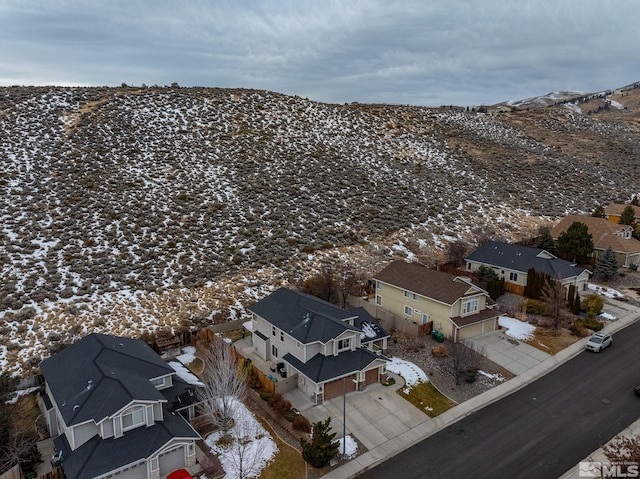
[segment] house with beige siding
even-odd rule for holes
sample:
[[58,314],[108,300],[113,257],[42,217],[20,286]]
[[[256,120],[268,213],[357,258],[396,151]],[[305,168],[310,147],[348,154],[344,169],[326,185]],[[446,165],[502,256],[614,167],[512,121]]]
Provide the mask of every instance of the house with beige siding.
[[252,342],[255,352],[260,359],[271,363],[283,377],[296,379],[295,384],[316,404],[354,390],[363,390],[370,384],[378,382],[386,375],[386,364],[388,360],[383,354],[387,348],[388,334],[364,308],[345,310],[313,296],[286,288],[280,288],[248,308],[252,314]]
[[431,269],[417,263],[409,263],[397,260],[392,262],[374,276],[375,284],[375,308],[393,315],[395,326],[404,331],[403,323],[418,325],[431,326],[455,342],[498,329],[498,319],[501,312],[493,308],[494,304],[487,292],[471,282],[469,278],[454,275]]
[[633,227],[629,225],[622,225],[604,218],[600,218],[588,216],[572,215],[568,215],[561,220],[551,229],[550,233],[551,237],[555,240],[575,222],[580,222],[586,225],[590,234],[591,234],[594,247],[593,257],[595,261],[610,247],[614,251],[619,266],[627,267],[640,264],[640,241],[632,237],[633,231]]
[[465,260],[467,272],[476,272],[482,266],[493,269],[499,278],[503,278],[506,284],[511,286],[508,290],[523,295],[527,280],[528,271],[532,268],[537,272],[547,274],[552,278],[560,281],[565,288],[572,284],[579,290],[585,290],[591,274],[589,270],[557,257],[547,251],[542,249],[494,241],[488,241],[468,256]]
[[121,479],[161,479],[177,469],[193,466],[196,462],[196,442],[200,437],[178,410],[182,408],[180,397],[185,394],[189,395],[188,386],[177,376],[176,371],[157,355],[147,344],[140,340],[94,333],[87,336],[42,362],[41,368],[45,381],[45,391],[40,397],[39,402],[55,448],[56,458],[60,463],[67,479],[106,478],[117,477]]

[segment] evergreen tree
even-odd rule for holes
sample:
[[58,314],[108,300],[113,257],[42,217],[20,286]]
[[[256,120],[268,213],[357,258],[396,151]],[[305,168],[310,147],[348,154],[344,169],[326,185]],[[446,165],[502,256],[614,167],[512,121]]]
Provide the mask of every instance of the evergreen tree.
[[533,299],[533,295],[535,288],[535,284],[537,273],[534,268],[530,268],[527,272],[527,280],[524,293],[524,296]]
[[617,276],[619,267],[615,254],[611,247],[608,247],[602,255],[598,259],[595,268],[595,273],[603,278],[604,281],[608,281],[613,278]]
[[634,208],[630,205],[627,205],[622,212],[619,220],[619,224],[635,226],[636,223],[635,212]]
[[314,467],[319,468],[327,466],[334,457],[336,457],[339,451],[339,442],[334,440],[336,433],[329,433],[331,417],[327,417],[326,421],[321,421],[313,423],[311,440],[309,441],[303,438],[299,440],[302,448],[303,459]]
[[574,308],[575,297],[576,289],[574,284],[570,284],[568,290],[567,298],[568,308],[569,311],[573,312]]
[[546,230],[542,235],[537,243],[537,247],[546,251],[552,254],[556,254],[556,247],[555,242],[551,236],[549,230]]
[[598,204],[594,210],[591,216],[593,217],[604,218],[606,217],[605,211],[603,206],[599,205]]
[[569,226],[566,231],[562,232],[558,238],[556,245],[558,252],[566,258],[573,260],[575,262],[589,257],[594,251],[592,236],[588,231],[587,225],[581,222],[577,221]]

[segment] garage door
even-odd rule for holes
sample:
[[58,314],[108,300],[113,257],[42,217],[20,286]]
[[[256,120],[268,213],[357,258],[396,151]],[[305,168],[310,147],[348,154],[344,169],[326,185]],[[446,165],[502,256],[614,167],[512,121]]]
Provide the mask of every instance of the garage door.
[[342,395],[344,390],[342,389],[346,386],[346,392],[356,391],[356,384],[354,381],[356,376],[355,374],[346,378],[346,382],[343,378],[329,382],[324,384],[324,400],[328,400]]
[[379,381],[378,372],[378,368],[374,368],[376,369],[372,369],[365,372],[365,381],[366,385],[368,385],[376,383]]
[[174,471],[185,467],[185,455],[184,446],[180,445],[173,449],[160,454],[159,461],[160,477],[165,478],[169,474]]

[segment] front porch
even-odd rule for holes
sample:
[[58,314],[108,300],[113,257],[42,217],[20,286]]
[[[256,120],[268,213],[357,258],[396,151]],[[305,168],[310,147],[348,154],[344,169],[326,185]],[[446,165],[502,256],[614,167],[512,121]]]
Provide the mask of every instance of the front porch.
[[273,392],[283,394],[296,388],[298,379],[298,374],[291,370],[284,375],[277,371],[277,364],[270,361],[266,361],[259,357],[253,346],[251,335],[233,343],[233,347],[239,355],[249,360],[266,382],[263,381],[263,385],[273,383]]

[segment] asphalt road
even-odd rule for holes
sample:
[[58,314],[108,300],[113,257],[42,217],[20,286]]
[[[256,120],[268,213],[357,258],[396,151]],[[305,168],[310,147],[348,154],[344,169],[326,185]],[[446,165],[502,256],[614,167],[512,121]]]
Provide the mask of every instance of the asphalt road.
[[522,389],[450,426],[360,476],[361,479],[462,478],[557,478],[640,417],[640,399],[633,394],[633,386],[640,381],[640,321],[615,334],[612,346],[600,353],[583,352],[555,370]]

